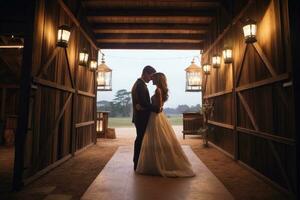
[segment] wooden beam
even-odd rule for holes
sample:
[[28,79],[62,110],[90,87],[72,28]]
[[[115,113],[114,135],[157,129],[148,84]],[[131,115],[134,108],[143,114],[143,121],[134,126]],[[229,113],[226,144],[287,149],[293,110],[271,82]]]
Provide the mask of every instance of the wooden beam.
[[33,78],[33,82],[39,84],[43,86],[48,87],[55,89],[56,89],[67,92],[75,93],[75,89],[74,89],[71,87],[66,86],[59,84],[58,83],[46,80],[35,77]]
[[205,38],[205,34],[166,34],[160,33],[162,34],[152,33],[141,34],[139,33],[132,33],[128,34],[124,33],[108,33],[110,34],[105,33],[103,34],[96,34],[96,39],[175,39],[198,40],[202,40]]
[[18,89],[21,87],[19,85],[15,84],[0,84],[0,88],[14,89]]
[[24,156],[24,148],[26,136],[28,130],[29,114],[29,107],[31,87],[31,77],[33,60],[34,56],[32,54],[33,50],[34,38],[35,27],[34,27],[36,19],[35,16],[36,4],[38,3],[35,1],[27,1],[26,4],[25,11],[26,15],[25,19],[26,28],[24,31],[24,44],[22,64],[21,71],[20,90],[19,101],[19,115],[17,124],[17,128],[15,136],[15,151],[14,164],[13,187],[14,190],[20,190],[23,185]]
[[69,76],[72,86],[73,89],[75,84],[74,82],[74,79],[73,79],[70,66],[69,61],[69,60],[66,48],[64,48],[65,55],[67,63],[67,68]]
[[238,69],[237,74],[234,74],[235,78],[234,86],[237,87],[238,87],[239,82],[241,75],[242,70],[244,65],[245,58],[248,47],[248,45],[247,43],[244,47],[242,55],[242,59]]
[[172,44],[182,43],[195,44],[202,43],[202,40],[196,39],[197,40],[185,39],[146,39],[140,38],[142,39],[97,39],[97,42],[100,43],[141,43],[139,44],[148,43],[156,43],[163,44],[174,43]]
[[68,106],[73,95],[72,93],[69,93],[68,97],[64,104],[64,105],[61,110],[55,121],[54,130],[55,131],[56,131],[59,125],[59,123],[63,115],[64,114],[67,107]]
[[212,94],[204,96],[204,99],[207,99],[221,96],[229,94],[233,93],[232,92],[232,88],[231,90],[227,90],[225,91],[219,92]]
[[272,77],[275,77],[277,74],[274,68],[269,60],[265,54],[260,46],[256,41],[254,44],[252,44],[259,55],[263,61],[270,73],[271,73]]
[[79,90],[78,91],[78,95],[80,95],[88,97],[94,98],[97,96],[93,93],[87,92]]
[[78,123],[74,126],[77,128],[78,128],[86,126],[92,125],[96,122],[94,120],[92,121],[90,121]]
[[51,54],[49,58],[45,64],[46,65],[44,65],[41,67],[36,75],[36,77],[40,77],[41,75],[45,73],[45,72],[48,68],[57,54],[59,50],[59,49],[57,46]]
[[209,124],[220,127],[228,129],[233,130],[233,125],[229,124],[227,124],[223,123],[210,120],[207,121],[208,123]]
[[100,32],[104,30],[108,31],[121,30],[119,31],[132,30],[136,31],[139,30],[148,30],[152,31],[157,30],[163,31],[172,30],[176,31],[185,30],[206,31],[208,30],[209,26],[209,24],[202,24],[204,23],[198,24],[185,24],[176,23],[178,24],[156,23],[115,23],[111,24],[105,23],[96,23],[92,24],[92,30],[96,33]]
[[251,122],[256,131],[260,130],[259,129],[259,128],[255,120],[255,118],[248,104],[243,96],[240,92],[237,92],[238,95],[241,102],[243,106],[246,111],[246,113],[250,119]]
[[236,91],[239,92],[251,89],[253,89],[264,86],[272,84],[277,82],[284,81],[290,78],[290,75],[286,73],[284,74],[282,74],[275,77],[270,78],[255,82],[241,86],[236,88]]
[[252,135],[269,140],[275,141],[276,142],[293,146],[297,143],[296,142],[294,139],[278,136],[268,133],[257,130],[252,130],[247,128],[241,127],[237,127],[237,131],[248,134]]
[[126,12],[125,13],[124,8],[118,9],[96,8],[88,8],[87,11],[86,15],[88,19],[102,17],[113,17],[118,16],[129,17],[127,16],[134,17],[146,16],[149,17],[162,17],[166,16],[170,17],[172,16],[188,18],[191,17],[213,17],[217,14],[216,13],[215,9],[200,9],[196,10],[188,9],[168,9],[170,8],[162,9],[157,8],[155,9],[149,9],[133,8],[135,9],[126,8]]
[[209,53],[209,52],[213,50],[215,46],[219,44],[220,41],[224,38],[227,33],[232,27],[232,25],[236,24],[244,15],[254,1],[255,0],[248,0],[248,2],[240,12],[235,16],[231,22],[224,30],[215,40],[209,47],[208,50],[207,48],[203,54],[203,56],[207,56]]
[[73,22],[79,29],[80,31],[83,35],[89,42],[94,48],[94,49],[98,50],[98,48],[95,42],[94,41],[96,40],[92,39],[92,38],[83,28],[78,20],[74,15],[72,12],[64,2],[63,0],[58,0],[58,2],[62,8],[70,18]]
[[98,43],[99,48],[104,49],[174,49],[181,50],[179,49],[186,50],[198,50],[202,49],[203,45],[202,43],[166,43],[162,44],[158,43]]

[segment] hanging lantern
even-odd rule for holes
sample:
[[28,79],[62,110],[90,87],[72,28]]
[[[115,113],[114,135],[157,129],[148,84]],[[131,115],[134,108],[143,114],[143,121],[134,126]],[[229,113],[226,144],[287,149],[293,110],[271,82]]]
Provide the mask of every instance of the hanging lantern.
[[201,67],[200,67],[194,63],[194,59],[193,59],[190,66],[189,66],[185,69],[186,73],[186,92],[196,92],[201,91],[202,87],[202,76],[201,71],[202,73]]
[[84,49],[79,53],[79,65],[86,66],[88,62],[88,56],[89,56],[87,51],[88,50]]
[[203,67],[203,71],[205,75],[209,75],[211,70],[211,65],[207,63],[208,64],[204,64]]
[[215,68],[219,68],[221,65],[221,57],[218,55],[214,55],[212,58],[212,66]]
[[102,59],[101,63],[98,67],[97,72],[97,90],[100,91],[111,91],[112,89],[112,70],[105,64],[104,55],[103,53],[102,55]]
[[98,64],[96,60],[91,60],[90,63],[90,69],[92,70],[96,70],[97,68],[97,66]]
[[243,31],[245,39],[245,42],[248,43],[253,43],[257,41],[256,38],[256,33],[257,29],[256,22],[254,20],[248,19],[247,18],[245,25],[243,27]]
[[68,42],[70,37],[70,27],[66,25],[63,25],[58,28],[57,46],[66,48],[68,46]]
[[224,62],[225,64],[229,64],[233,62],[232,51],[233,50],[229,48],[225,48],[223,51],[223,56]]

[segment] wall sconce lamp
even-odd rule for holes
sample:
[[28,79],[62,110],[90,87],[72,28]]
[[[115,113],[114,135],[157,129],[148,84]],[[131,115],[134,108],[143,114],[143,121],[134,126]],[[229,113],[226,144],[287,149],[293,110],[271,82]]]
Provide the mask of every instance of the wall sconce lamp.
[[79,65],[86,66],[88,62],[88,56],[89,58],[88,51],[85,49],[83,49],[79,54]]
[[210,75],[211,67],[212,66],[208,63],[204,64],[203,65],[203,71],[205,75]]
[[257,28],[256,21],[252,20],[248,18],[246,21],[244,26],[243,27],[243,31],[245,39],[245,42],[248,43],[253,43],[257,41],[256,38],[256,34]]
[[69,45],[68,44],[70,36],[70,27],[66,25],[63,25],[58,28],[57,46],[65,48]]
[[224,48],[222,54],[223,52],[223,56],[224,62],[225,64],[229,64],[233,62],[233,60],[232,49],[230,48]]
[[212,66],[215,68],[220,68],[221,64],[221,56],[217,55],[214,55],[212,58]]
[[97,60],[92,59],[90,62],[90,69],[92,70],[96,70],[98,65],[98,64]]

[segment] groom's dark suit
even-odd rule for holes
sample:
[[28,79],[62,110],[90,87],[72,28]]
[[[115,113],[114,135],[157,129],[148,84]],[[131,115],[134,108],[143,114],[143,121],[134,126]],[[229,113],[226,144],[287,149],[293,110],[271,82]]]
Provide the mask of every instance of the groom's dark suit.
[[[147,125],[149,117],[151,113],[151,111],[159,113],[160,108],[157,107],[151,104],[149,93],[146,83],[141,79],[138,79],[133,86],[131,91],[132,97],[133,112],[132,121],[135,124],[137,135],[134,146],[134,159],[133,157],[134,165],[134,169],[136,169],[139,157],[142,142]],[[136,107],[137,104],[141,105],[142,108],[143,106],[143,110],[137,110]]]

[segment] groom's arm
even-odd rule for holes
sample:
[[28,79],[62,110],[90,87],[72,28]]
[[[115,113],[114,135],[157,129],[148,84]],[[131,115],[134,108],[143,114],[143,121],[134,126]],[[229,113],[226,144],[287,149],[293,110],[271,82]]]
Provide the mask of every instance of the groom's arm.
[[161,112],[160,107],[156,106],[151,104],[149,97],[149,94],[146,87],[144,85],[140,84],[138,84],[136,89],[136,93],[138,98],[138,101],[141,106],[144,110],[147,110],[158,113]]

